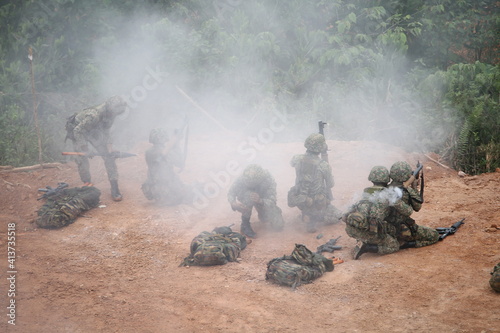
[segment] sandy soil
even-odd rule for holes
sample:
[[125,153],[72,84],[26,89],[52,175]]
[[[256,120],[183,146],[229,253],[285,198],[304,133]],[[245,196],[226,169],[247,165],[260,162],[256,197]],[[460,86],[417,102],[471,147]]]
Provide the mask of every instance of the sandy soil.
[[[432,246],[416,249],[407,249],[388,256],[366,254],[356,261],[351,259],[351,251],[356,242],[345,234],[343,223],[321,228],[317,234],[307,234],[299,218],[299,210],[286,206],[286,194],[294,179],[294,172],[288,163],[294,154],[303,152],[302,143],[271,143],[254,148],[243,139],[232,144],[217,142],[206,137],[193,140],[185,169],[179,176],[188,183],[197,182],[202,186],[194,206],[158,207],[144,198],[139,186],[146,178],[144,152],[150,144],[139,144],[133,151],[140,156],[118,160],[124,201],[112,202],[103,162],[95,157],[91,162],[94,185],[102,190],[101,200],[102,208],[95,208],[79,218],[73,224],[58,230],[38,229],[34,221],[43,200],[37,201],[37,189],[63,181],[73,186],[81,186],[74,163],[63,164],[60,168],[18,173],[0,173],[0,286],[1,332],[500,332],[500,295],[490,289],[488,282],[493,266],[500,261],[500,231],[494,225],[500,226],[500,173],[462,177],[418,154],[409,154],[393,147],[373,142],[329,141],[331,162],[336,182],[333,192],[336,206],[344,211],[368,184],[367,175],[373,165],[389,165],[398,160],[406,160],[413,165],[419,160],[424,163],[426,182],[424,207],[413,215],[418,224],[434,227],[446,227],[463,218],[465,223],[456,234]],[[199,232],[234,223],[234,229],[239,232],[239,215],[230,209],[225,194],[237,170],[249,163],[260,163],[274,174],[278,184],[279,205],[283,210],[286,226],[283,232],[275,233],[251,217],[258,236],[241,254],[241,262],[212,267],[177,267],[188,254],[190,242]],[[302,243],[312,249],[338,235],[343,249],[333,254],[346,260],[312,283],[293,290],[265,281],[266,264],[270,259],[291,253],[295,243]],[[8,267],[7,233],[9,225],[15,225],[15,260],[13,269]],[[15,326],[8,323],[10,310],[6,307],[15,299]],[[9,289],[16,294],[8,297]]]

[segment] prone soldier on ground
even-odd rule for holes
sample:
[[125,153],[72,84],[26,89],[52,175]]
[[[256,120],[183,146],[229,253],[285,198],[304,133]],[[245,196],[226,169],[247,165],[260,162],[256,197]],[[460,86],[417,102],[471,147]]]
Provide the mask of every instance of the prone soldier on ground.
[[277,205],[277,200],[276,183],[269,171],[256,164],[251,164],[245,168],[243,172],[234,182],[229,189],[227,197],[233,211],[237,211],[241,213],[241,232],[249,237],[256,237],[256,234],[252,228],[250,223],[253,207],[257,211],[259,220],[270,224],[275,231],[281,231],[284,226],[284,221],[282,215],[282,211]]

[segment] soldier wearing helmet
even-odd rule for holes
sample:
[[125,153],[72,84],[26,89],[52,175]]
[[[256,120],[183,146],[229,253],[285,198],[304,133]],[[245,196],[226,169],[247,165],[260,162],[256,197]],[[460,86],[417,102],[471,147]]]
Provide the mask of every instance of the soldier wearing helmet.
[[257,211],[259,220],[270,224],[275,231],[279,231],[283,229],[284,223],[282,215],[282,211],[276,204],[277,200],[276,183],[273,177],[268,170],[263,169],[260,165],[252,164],[245,168],[241,175],[236,179],[229,189],[227,197],[233,211],[239,211],[241,214],[241,232],[249,237],[257,237],[250,224],[250,220],[253,208]]
[[374,185],[364,189],[362,198],[352,206],[344,216],[343,219],[346,224],[346,232],[350,237],[355,238],[358,242],[354,249],[353,254],[354,259],[358,259],[364,253],[368,252],[382,254],[387,254],[395,252],[399,250],[399,243],[395,236],[395,231],[394,227],[385,221],[392,209],[400,210],[408,213],[410,207],[402,203],[400,193],[386,188],[389,181],[389,172],[387,168],[383,166],[376,166],[371,169],[368,178]]
[[184,167],[184,159],[178,144],[179,139],[177,131],[170,135],[166,128],[155,128],[150,131],[149,141],[153,146],[145,152],[145,157],[148,168],[147,179],[141,188],[147,199],[155,201],[160,204],[169,206],[176,205],[183,203],[191,203],[193,199],[193,192],[190,186],[183,183],[174,169]]
[[317,223],[330,224],[337,223],[341,217],[341,212],[331,204],[328,193],[334,185],[334,180],[331,168],[327,161],[322,160],[319,155],[327,149],[326,141],[323,134],[315,133],[308,136],[304,143],[306,150],[306,154],[295,155],[291,161],[291,166],[295,168],[296,172],[296,178],[295,185],[288,191],[288,205],[291,207],[297,207],[301,210],[303,219],[306,224],[307,232],[316,232]]
[[[123,199],[118,186],[118,173],[115,160],[109,153],[112,149],[111,145],[110,130],[117,116],[125,112],[127,105],[125,101],[119,96],[115,96],[110,98],[102,104],[88,108],[74,114],[68,118],[66,125],[67,134],[66,138],[72,140],[75,151],[79,152],[88,153],[88,143],[90,143],[104,160],[105,165],[111,187],[111,192],[113,200],[120,201]],[[88,157],[84,156],[76,156],[76,160],[80,177],[85,186],[91,186],[91,180],[90,167]]]
[[409,216],[415,211],[417,212],[421,209],[423,201],[416,189],[411,186],[405,187],[404,183],[409,180],[412,174],[412,168],[406,161],[398,161],[393,164],[390,169],[390,177],[392,180],[388,187],[399,189],[402,193],[402,201],[412,209],[402,212],[393,209],[386,220],[393,225],[396,231],[396,236],[400,244],[402,249],[406,248],[421,247],[434,244],[439,240],[439,234],[435,229],[424,226],[417,225],[414,219]]

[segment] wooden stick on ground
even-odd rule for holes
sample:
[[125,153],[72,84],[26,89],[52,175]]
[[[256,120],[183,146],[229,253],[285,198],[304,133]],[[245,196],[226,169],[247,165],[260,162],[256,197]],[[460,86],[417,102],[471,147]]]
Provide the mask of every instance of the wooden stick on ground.
[[447,169],[451,169],[451,168],[443,164],[432,158],[426,154],[423,155],[430,160],[443,167]]
[[3,170],[0,171],[0,173],[22,172],[32,171],[34,170],[50,168],[55,168],[62,169],[62,164],[60,163],[44,163],[43,165],[37,164],[38,165],[29,166],[14,168]]

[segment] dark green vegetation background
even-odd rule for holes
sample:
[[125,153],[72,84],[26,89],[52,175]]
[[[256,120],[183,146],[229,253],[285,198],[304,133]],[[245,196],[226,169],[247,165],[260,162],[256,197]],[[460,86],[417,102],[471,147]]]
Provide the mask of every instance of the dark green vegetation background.
[[[443,162],[471,174],[493,171],[500,166],[499,55],[500,10],[498,1],[492,0],[398,0],[359,1],[327,0],[242,0],[132,1],[17,0],[0,2],[0,165],[24,166],[39,163],[39,144],[34,119],[34,108],[28,49],[33,49],[33,74],[43,162],[58,161],[64,148],[64,120],[75,111],[101,102],[112,94],[124,95],[147,91],[133,88],[162,83],[161,96],[170,104],[168,112],[181,112],[194,107],[178,96],[180,87],[219,119],[246,119],[258,129],[258,119],[275,110],[288,113],[295,127],[311,123],[310,131],[320,119],[330,123],[330,138],[342,140],[374,140],[399,144],[410,151],[435,152],[441,155]],[[149,128],[165,118],[157,109],[165,108],[152,102],[139,104],[128,116],[128,122],[144,125],[140,130],[122,128],[131,143],[136,138],[144,138]],[[141,99],[159,100],[152,91]]]

